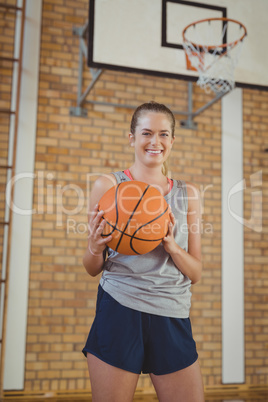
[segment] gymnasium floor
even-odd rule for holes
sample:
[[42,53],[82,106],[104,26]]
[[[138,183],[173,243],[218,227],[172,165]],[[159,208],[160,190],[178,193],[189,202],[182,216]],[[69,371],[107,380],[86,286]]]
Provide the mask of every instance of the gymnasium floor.
[[[268,400],[268,395],[264,396],[257,395],[253,396],[253,395],[248,398],[241,397],[244,399],[238,398],[240,399],[233,399],[233,397],[227,396],[229,397],[219,396],[216,400],[214,396],[213,399],[209,398],[205,398],[205,402],[240,402],[267,402]],[[65,399],[59,398],[61,399],[45,399],[46,401],[53,402],[90,402],[93,400],[84,398],[85,399]],[[135,398],[134,398],[133,402],[154,402],[158,401],[157,397],[155,396],[149,395],[151,396],[139,396]],[[9,399],[3,398],[5,399],[0,399],[1,402],[6,402],[10,401],[14,402],[17,401],[17,402],[21,401],[28,402],[40,402],[45,400],[43,399],[15,399],[7,398]]]
[[[262,390],[264,391],[250,392],[250,394],[241,393],[237,393],[225,395],[209,395],[205,397],[205,402],[225,402],[229,401],[234,402],[268,402],[268,390]],[[34,402],[39,402],[43,401],[52,402],[90,402],[93,400],[89,397],[75,397],[75,396],[63,398],[31,398],[13,397],[9,396],[4,398],[0,398],[1,402],[15,401]],[[152,402],[159,401],[155,395],[136,395],[133,402]]]

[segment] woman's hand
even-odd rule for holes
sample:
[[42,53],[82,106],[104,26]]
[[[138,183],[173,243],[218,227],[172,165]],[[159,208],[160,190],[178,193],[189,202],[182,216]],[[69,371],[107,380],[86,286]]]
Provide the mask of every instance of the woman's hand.
[[83,264],[87,272],[92,276],[96,276],[102,271],[104,262],[104,251],[106,247],[107,242],[111,240],[112,236],[102,237],[102,234],[105,227],[106,222],[102,218],[104,211],[98,211],[98,205],[99,201],[105,193],[107,191],[117,183],[113,175],[101,175],[95,182],[91,192],[89,203],[88,237],[88,242],[87,246],[86,251],[83,258]]
[[98,211],[98,205],[96,205],[93,210],[89,220],[88,229],[88,249],[90,253],[94,256],[101,256],[106,247],[106,243],[110,241],[113,237],[111,235],[107,237],[102,237],[102,234],[106,224],[105,220],[101,218],[103,217],[104,211]]
[[163,238],[163,245],[166,252],[170,254],[176,250],[178,246],[175,241],[173,231],[174,233],[174,229],[176,222],[174,215],[171,211],[170,214],[170,222],[169,222],[167,235]]
[[83,264],[89,274],[93,277],[97,275],[102,271],[104,260],[104,251],[106,247],[106,243],[110,241],[112,237],[111,235],[107,237],[103,238],[102,233],[105,227],[106,223],[102,218],[104,211],[98,211],[98,204],[93,209],[93,210],[90,216],[88,227],[88,246],[83,258]]

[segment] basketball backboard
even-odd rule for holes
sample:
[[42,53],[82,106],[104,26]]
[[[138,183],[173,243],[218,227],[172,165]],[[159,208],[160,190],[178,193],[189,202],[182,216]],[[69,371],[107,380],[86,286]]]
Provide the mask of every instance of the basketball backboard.
[[121,70],[195,81],[198,77],[198,72],[187,70],[184,51],[182,45],[182,32],[185,26],[199,19],[228,17],[239,21],[246,26],[248,34],[245,40],[235,72],[235,79],[237,87],[245,87],[268,90],[268,46],[266,42],[268,35],[267,17],[268,13],[268,0],[205,0],[199,1],[165,0],[137,0],[133,1],[119,0],[90,0],[89,15],[88,66],[97,68]]

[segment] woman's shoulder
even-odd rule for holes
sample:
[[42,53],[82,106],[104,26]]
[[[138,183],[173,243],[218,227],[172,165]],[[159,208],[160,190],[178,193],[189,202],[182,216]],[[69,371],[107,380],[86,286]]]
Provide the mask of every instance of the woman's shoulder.
[[197,185],[191,182],[182,180],[177,180],[177,187],[182,189],[185,198],[186,197],[187,197],[188,205],[188,209],[192,209],[192,207],[196,202],[200,202],[200,198],[201,198],[199,189]]
[[96,179],[94,185],[96,186],[100,186],[111,187],[117,184],[116,179],[116,178],[114,174],[112,173],[101,173]]
[[198,188],[197,184],[196,184],[192,182],[186,181],[184,182],[187,189],[187,192],[191,195],[200,193],[200,192]]
[[187,181],[185,181],[185,185],[187,190],[188,204],[188,210],[196,209],[196,204],[199,204],[201,199],[201,196],[200,191],[197,185],[191,182]]
[[97,201],[111,188],[117,184],[116,178],[115,177],[112,173],[106,174],[103,173],[98,176],[95,181],[91,191],[91,198],[92,198]]
[[188,195],[190,195],[197,194],[199,191],[198,186],[195,184],[191,182],[182,180],[177,180],[173,179],[173,181],[176,181],[178,187],[185,187],[187,191]]

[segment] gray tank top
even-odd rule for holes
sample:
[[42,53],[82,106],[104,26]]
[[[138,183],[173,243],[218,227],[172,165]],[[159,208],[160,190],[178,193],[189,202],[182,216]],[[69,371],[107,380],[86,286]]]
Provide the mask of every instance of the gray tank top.
[[[125,306],[139,311],[163,316],[181,318],[188,318],[191,304],[191,280],[181,272],[175,265],[171,257],[164,249],[162,242],[155,249],[148,253],[143,255],[135,255],[127,256],[116,252],[109,248],[108,251],[108,257],[104,264],[102,276],[100,280],[100,284],[106,292],[121,304]],[[177,244],[188,252],[188,237],[187,216],[188,204],[187,191],[185,181],[174,181],[171,191],[164,197],[171,208],[176,220],[176,224],[174,230],[174,236]],[[116,172],[114,173],[118,183],[130,180],[124,172]]]

